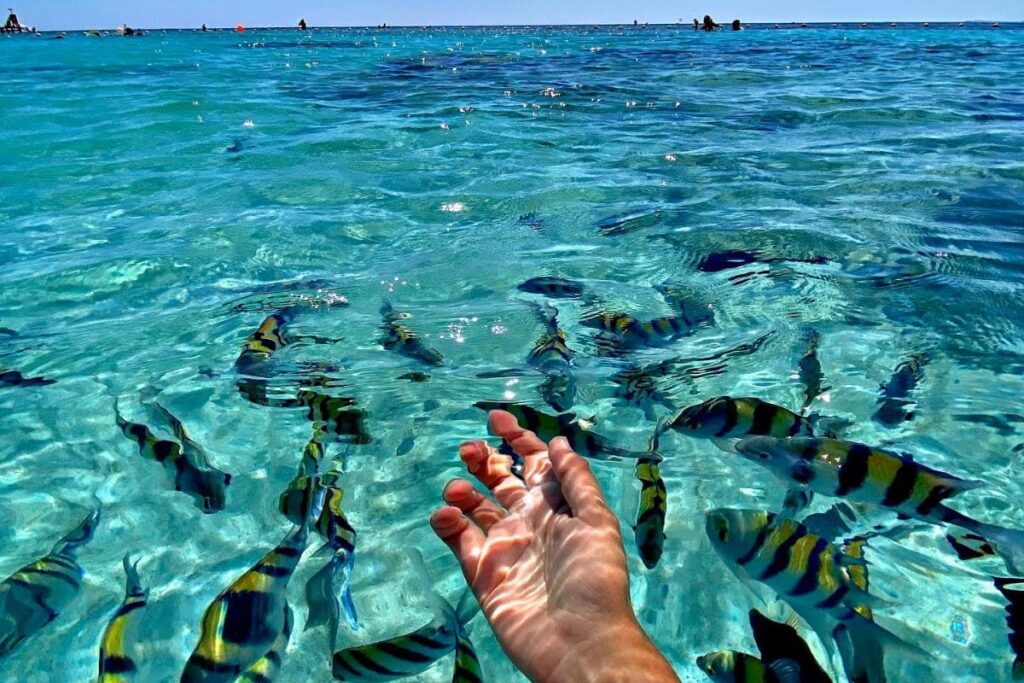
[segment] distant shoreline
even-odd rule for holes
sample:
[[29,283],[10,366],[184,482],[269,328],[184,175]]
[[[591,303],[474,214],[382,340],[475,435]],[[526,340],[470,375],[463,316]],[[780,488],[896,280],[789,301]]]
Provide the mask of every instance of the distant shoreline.
[[[637,29],[648,28],[694,30],[692,24],[687,22],[639,24],[630,23],[540,24],[472,24],[450,25],[421,25],[417,24],[377,26],[339,25],[311,25],[305,32],[320,30],[421,30],[516,29],[612,28]],[[996,22],[1001,28],[1016,27],[1024,28],[1024,20],[980,19],[956,21],[915,20],[911,21],[862,21],[812,22],[788,21],[743,23],[744,28],[781,29],[804,28],[922,28],[928,23],[928,28],[951,27],[957,28],[963,22],[965,28],[975,26],[991,27]],[[118,27],[102,28],[90,27],[37,30],[38,34],[50,34],[95,31],[115,31]],[[149,27],[142,25],[132,27],[146,31],[200,32],[200,26],[176,27]],[[275,31],[280,30],[303,32],[297,26],[245,26],[245,31]],[[208,27],[208,32],[235,32],[235,26]],[[726,24],[722,26],[723,32],[731,32]]]

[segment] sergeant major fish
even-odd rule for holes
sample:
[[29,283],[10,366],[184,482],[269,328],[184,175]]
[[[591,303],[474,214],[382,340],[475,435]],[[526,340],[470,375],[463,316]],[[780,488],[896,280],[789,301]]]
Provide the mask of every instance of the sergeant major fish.
[[296,315],[296,307],[288,307],[266,317],[245,343],[236,362],[236,368],[242,371],[246,371],[267,360],[277,351],[293,342],[287,332],[288,324],[292,322]]
[[140,454],[145,458],[160,463],[169,476],[173,479],[175,490],[184,492],[194,498],[204,513],[211,513],[223,509],[226,501],[226,489],[231,480],[231,475],[218,470],[207,463],[197,464],[183,452],[181,445],[176,442],[157,438],[146,425],[127,421],[120,413],[115,400],[115,416],[116,424],[125,436],[137,444]]
[[720,396],[683,409],[665,426],[689,436],[700,438],[738,438],[750,435],[769,435],[781,438],[801,435],[809,436],[813,433],[811,420],[780,406],[756,398]]
[[348,397],[337,397],[319,393],[310,389],[300,389],[297,394],[296,403],[307,408],[307,419],[313,422],[318,428],[360,445],[371,443],[373,439],[366,424],[367,412],[356,406],[355,399]]
[[625,450],[612,444],[604,437],[590,430],[583,420],[578,420],[575,413],[564,413],[556,416],[545,413],[523,404],[491,401],[477,401],[474,406],[484,411],[503,410],[513,414],[521,426],[534,432],[542,441],[547,442],[558,436],[564,436],[574,451],[586,457],[603,459],[616,458],[632,459],[641,458],[646,454]]
[[100,518],[100,510],[89,513],[77,527],[59,540],[48,554],[26,565],[0,583],[0,659],[4,658],[17,648],[27,639],[59,616],[61,612],[80,592],[84,571],[76,559],[77,550],[92,539]]
[[101,638],[100,646],[98,683],[125,683],[136,679],[139,673],[139,666],[133,654],[133,639],[141,617],[141,612],[146,606],[148,598],[148,589],[143,589],[137,570],[137,562],[132,564],[127,553],[122,562],[126,577],[125,594],[122,602],[108,624]]
[[385,349],[392,350],[399,354],[432,366],[442,366],[445,360],[440,352],[428,346],[408,327],[399,321],[409,318],[408,314],[395,311],[391,303],[386,300],[381,309],[383,321],[384,334],[380,342]]
[[[827,622],[835,620],[852,641],[854,652],[877,653],[876,644],[880,634],[889,634],[870,620],[870,595],[858,587],[849,574],[848,567],[864,564],[863,558],[850,558],[827,540],[812,534],[801,523],[766,512],[754,510],[716,509],[706,514],[706,532],[715,550],[738,576],[756,580],[770,587],[814,627],[827,646],[832,631]],[[882,668],[880,662],[861,663],[875,675]],[[870,677],[871,683],[882,679]]]
[[631,349],[663,346],[693,333],[693,328],[683,316],[664,316],[646,321],[642,321],[626,313],[618,312],[598,312],[583,316],[579,321],[580,325],[598,330],[599,334],[597,341],[598,345],[608,351],[614,352],[620,349]]
[[806,410],[817,397],[829,389],[823,385],[823,375],[820,362],[817,355],[817,350],[820,343],[821,335],[815,330],[810,330],[806,338],[806,347],[798,363],[798,375],[805,388],[805,397],[802,409]]
[[350,579],[356,556],[355,548],[357,533],[348,520],[342,507],[344,492],[340,485],[340,471],[333,470],[323,476],[320,482],[323,498],[322,511],[314,526],[317,531],[325,540],[325,544],[316,554],[327,552],[331,554],[324,566],[307,581],[305,592],[309,613],[305,627],[305,631],[325,623],[328,627],[330,647],[335,646],[341,613],[344,613],[351,628],[358,631],[359,625],[355,605],[351,594]]
[[542,276],[529,279],[518,285],[517,289],[524,292],[544,295],[551,298],[580,298],[584,292],[584,288],[581,283],[563,278],[547,276]]
[[754,655],[728,650],[709,653],[698,657],[696,661],[697,666],[703,671],[716,683],[799,683],[799,678],[795,677],[784,680],[779,678],[773,670],[764,662]]
[[565,411],[576,402],[576,377],[572,359],[574,352],[567,347],[565,332],[559,327],[557,319],[557,310],[550,306],[540,307],[540,317],[546,329],[532,349],[528,358],[528,363],[545,375],[547,380],[538,388],[544,400],[556,410]]
[[665,540],[664,528],[667,510],[667,491],[660,473],[660,458],[642,458],[637,461],[634,476],[641,483],[640,502],[634,526],[634,535],[640,557],[646,567],[651,570],[656,566],[662,554]]
[[274,641],[269,651],[238,678],[235,683],[273,683],[279,674],[283,663],[283,659],[293,628],[294,617],[291,608],[286,606],[285,611],[283,628]]
[[321,495],[312,507],[305,522],[286,536],[283,541],[217,596],[206,609],[202,618],[200,638],[186,665],[181,678],[182,683],[228,683],[234,681],[271,651],[279,635],[288,623],[287,586],[306,547],[309,525],[319,516],[323,499]]
[[[466,632],[466,625],[477,611],[477,602],[467,588],[455,609],[442,597],[430,588],[428,595],[429,603],[435,617],[431,622],[408,634],[366,645],[349,648],[335,652],[332,658],[332,673],[335,680],[362,683],[389,681],[418,674],[426,670],[448,653],[456,650],[455,669],[452,680],[462,683],[482,683],[482,676],[478,659]],[[415,560],[418,574],[425,576],[421,558]],[[410,553],[415,559],[419,555]]]
[[741,455],[768,468],[779,477],[810,489],[821,494],[884,507],[904,516],[938,524],[951,524],[980,535],[989,541],[1014,573],[1020,573],[1024,565],[1024,532],[977,521],[943,504],[945,500],[962,492],[980,487],[982,482],[965,480],[918,463],[909,456],[870,447],[862,444],[831,439],[751,437],[738,442],[736,449]]
[[924,354],[915,354],[898,364],[889,381],[881,385],[881,394],[878,400],[877,407],[872,417],[876,421],[888,427],[894,427],[913,418],[914,414],[910,407],[915,403],[910,396],[924,376],[924,368],[928,362],[928,356]]

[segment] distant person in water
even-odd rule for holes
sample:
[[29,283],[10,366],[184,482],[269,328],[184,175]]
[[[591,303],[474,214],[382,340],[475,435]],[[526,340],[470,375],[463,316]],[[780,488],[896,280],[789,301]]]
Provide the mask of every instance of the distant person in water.
[[697,18],[693,18],[693,29],[698,31],[700,27],[700,23]]
[[739,31],[744,30],[739,19],[734,19],[731,24],[732,31]]
[[301,18],[298,24],[299,29],[303,31],[307,30],[307,24],[304,18]]
[[207,32],[208,30],[206,23],[202,24],[202,29],[201,27],[202,32]]
[[706,15],[703,19],[703,30],[708,32],[713,31],[721,26],[714,22],[710,15]]

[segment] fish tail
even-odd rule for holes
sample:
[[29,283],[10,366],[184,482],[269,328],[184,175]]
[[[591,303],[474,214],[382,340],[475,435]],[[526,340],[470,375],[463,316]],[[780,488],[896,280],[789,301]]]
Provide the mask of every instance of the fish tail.
[[998,555],[1002,558],[1010,572],[1018,577],[1024,575],[1024,530],[1013,529],[975,521],[958,514],[956,516],[964,518],[959,521],[950,522],[967,529],[985,538],[991,544]]
[[457,633],[459,629],[459,619],[456,611],[446,599],[435,590],[430,580],[422,555],[418,549],[411,547],[408,551],[409,558],[413,565],[414,571],[422,586],[427,597],[428,603],[438,622],[448,624],[451,633]]
[[92,539],[101,517],[101,507],[97,506],[95,510],[91,511],[79,525],[67,534],[56,543],[53,549],[53,554],[68,554],[72,553]]
[[884,652],[880,636],[883,630],[868,619],[859,618],[847,623],[843,623],[836,627],[833,635],[839,649],[844,668],[850,681],[861,683],[886,683],[884,664]]
[[308,615],[304,630],[308,630],[326,624],[329,632],[329,646],[332,652],[335,646],[340,618],[341,607],[335,587],[335,580],[342,565],[339,557],[335,553],[327,563],[310,578],[305,587],[305,592],[308,609]]

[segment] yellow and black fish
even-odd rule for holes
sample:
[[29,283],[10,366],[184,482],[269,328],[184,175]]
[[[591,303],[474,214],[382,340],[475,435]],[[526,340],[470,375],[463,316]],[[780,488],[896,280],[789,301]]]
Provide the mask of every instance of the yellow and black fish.
[[981,486],[982,482],[965,480],[919,463],[909,456],[871,447],[863,444],[833,439],[808,438],[776,439],[769,437],[750,437],[739,442],[735,448],[741,455],[761,464],[783,479],[809,488],[817,493],[884,507],[904,516],[933,523],[954,525],[979,535],[988,540],[1014,573],[1024,566],[1024,532],[978,521],[943,504],[945,500],[965,491]]
[[[706,654],[697,658],[696,665],[716,683],[790,683],[782,681],[768,665],[756,656],[734,651],[724,650]],[[794,679],[792,683],[798,683],[799,679]]]
[[287,535],[284,540],[217,596],[206,609],[202,618],[200,639],[186,665],[181,678],[182,683],[206,683],[234,681],[272,650],[278,637],[285,629],[287,618],[286,588],[306,547],[309,522],[320,515],[319,500],[312,508],[306,522]]
[[443,365],[444,361],[443,355],[438,351],[424,344],[422,340],[407,326],[400,321],[409,318],[408,314],[395,311],[390,302],[385,301],[381,309],[384,333],[380,341],[384,348],[432,366],[438,366]]
[[0,659],[4,658],[18,647],[28,638],[58,617],[60,613],[79,593],[84,571],[77,561],[76,555],[79,548],[92,539],[100,518],[99,509],[91,513],[73,530],[56,543],[50,553],[26,565],[0,583]]
[[946,534],[946,539],[957,554],[958,558],[962,561],[969,561],[992,556],[996,554],[996,551],[988,541],[980,535],[969,532],[960,532]]
[[753,435],[766,435],[780,438],[812,435],[812,425],[810,420],[782,407],[756,398],[720,396],[683,409],[666,426],[689,436],[703,438],[737,438]]
[[[873,623],[869,594],[859,586],[867,586],[866,574],[854,576],[850,569],[866,565],[865,559],[843,553],[831,542],[814,534],[795,520],[756,510],[717,509],[706,514],[706,532],[714,548],[738,576],[758,581],[772,588],[823,636],[823,643],[832,635],[840,648],[848,675],[854,680],[863,680],[872,683],[885,680],[883,654],[879,639],[880,633],[895,638]],[[824,629],[823,615],[839,623],[834,629]]]
[[523,404],[491,401],[477,401],[474,406],[485,411],[502,410],[509,412],[516,417],[519,425],[534,432],[545,443],[558,436],[565,436],[574,451],[586,457],[597,458],[626,458],[631,459],[642,458],[645,454],[625,450],[610,443],[606,438],[591,431],[583,425],[574,413],[565,413],[558,415],[550,415]]
[[293,614],[291,608],[286,605],[285,610],[283,629],[278,635],[269,651],[240,676],[236,679],[235,683],[273,683],[279,674],[283,663],[283,659],[293,628]]
[[[439,659],[456,649],[455,669],[452,680],[464,683],[475,683],[483,680],[479,662],[465,629],[477,610],[476,600],[467,588],[455,609],[435,591],[430,591],[430,605],[436,616],[431,622],[408,634],[366,645],[345,649],[334,653],[332,659],[332,673],[335,680],[363,683],[389,681],[418,674],[429,668]],[[422,574],[422,559],[418,563]]]
[[338,397],[320,393],[310,389],[299,389],[296,398],[297,404],[307,408],[307,418],[324,431],[349,440],[355,444],[370,444],[373,439],[366,426],[367,412],[363,409],[357,407],[355,399],[348,397]]
[[184,492],[194,498],[204,513],[212,513],[223,509],[226,502],[226,489],[231,480],[231,475],[216,469],[203,457],[199,463],[187,454],[179,443],[157,438],[146,425],[127,421],[120,413],[115,402],[115,417],[117,425],[124,435],[137,444],[140,453],[143,457],[161,464],[169,476],[173,479],[175,490]]
[[657,419],[653,406],[660,405],[674,412],[676,407],[672,400],[659,389],[656,378],[665,377],[671,372],[673,361],[663,361],[645,366],[632,365],[618,372],[611,377],[611,381],[616,385],[615,396],[642,409],[647,419],[652,420]]
[[1013,680],[1024,680],[1024,578],[1004,577],[994,577],[995,586],[1008,602],[1005,608],[1007,614],[1006,621],[1009,631],[1008,640],[1015,657],[1012,667],[1012,674]]
[[125,595],[123,601],[108,624],[101,639],[100,647],[98,683],[121,683],[134,680],[139,672],[139,667],[132,652],[133,648],[132,638],[141,616],[141,610],[147,605],[148,591],[142,587],[137,570],[137,563],[132,564],[127,554],[123,559],[123,566],[126,576]]
[[[623,312],[598,312],[583,316],[578,322],[583,326],[596,329],[610,342],[617,343],[626,348],[653,347],[661,346],[693,333],[694,329],[682,316],[665,316],[643,321]],[[597,343],[602,344],[600,338]]]
[[264,319],[254,333],[246,341],[236,362],[236,368],[243,371],[269,359],[274,353],[292,342],[287,329],[288,325],[295,318],[295,307],[289,307],[268,316]]
[[568,348],[565,332],[559,327],[557,319],[557,310],[550,306],[544,306],[539,309],[539,315],[545,327],[545,331],[537,341],[528,356],[528,363],[546,376],[545,381],[537,388],[545,402],[560,412],[569,409],[576,401],[576,376],[573,360],[574,352]]
[[580,298],[584,292],[584,288],[581,283],[563,278],[550,276],[542,276],[529,279],[518,285],[517,289],[524,292],[539,294],[552,298]]
[[634,476],[641,484],[639,503],[636,520],[633,529],[638,552],[645,566],[652,570],[657,564],[663,552],[665,537],[664,528],[667,511],[667,491],[660,473],[660,456],[639,459],[636,464]]

